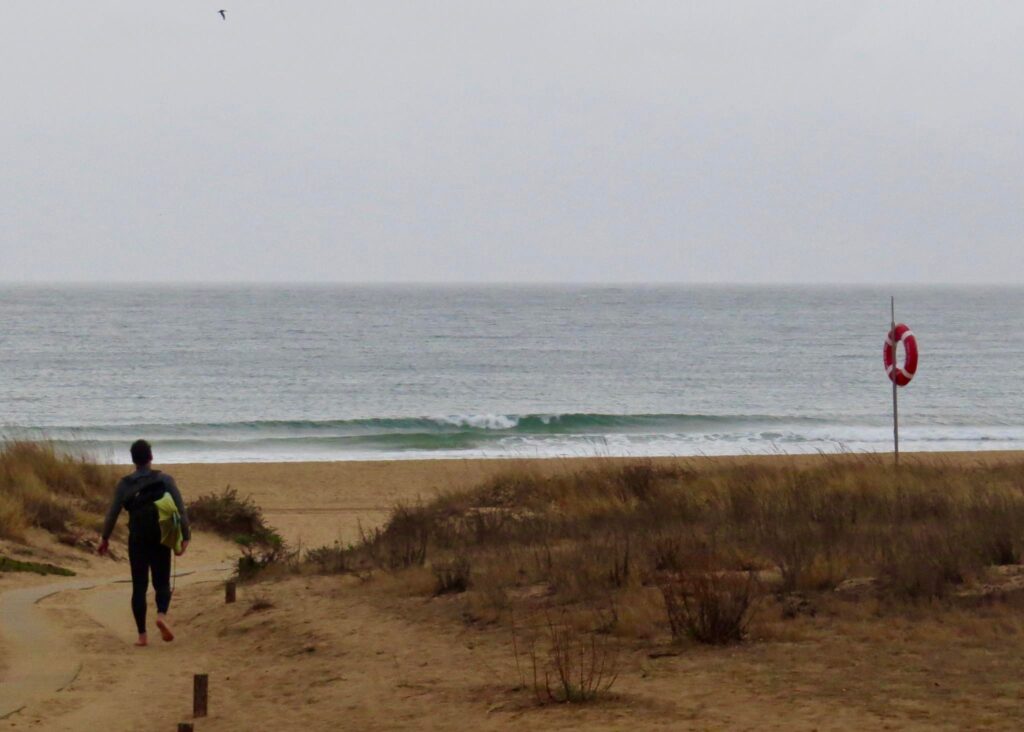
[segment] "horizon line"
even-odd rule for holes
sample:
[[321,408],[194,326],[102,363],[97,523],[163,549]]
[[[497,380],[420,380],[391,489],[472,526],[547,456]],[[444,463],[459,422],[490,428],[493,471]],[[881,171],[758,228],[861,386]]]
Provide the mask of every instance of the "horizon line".
[[990,287],[997,288],[1024,287],[1024,282],[998,281],[989,282],[967,281],[938,281],[932,282],[910,281],[875,282],[861,281],[738,281],[718,280],[696,281],[674,280],[595,280],[591,281],[557,280],[201,280],[0,280],[0,287],[53,287],[57,286],[82,287],[336,287],[341,286],[358,287],[586,287],[834,287],[876,289],[892,288],[955,287]]

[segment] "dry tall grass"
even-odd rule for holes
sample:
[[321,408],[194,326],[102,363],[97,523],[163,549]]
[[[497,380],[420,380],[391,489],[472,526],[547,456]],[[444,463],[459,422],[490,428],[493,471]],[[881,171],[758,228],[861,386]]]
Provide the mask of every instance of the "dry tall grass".
[[76,530],[98,530],[117,478],[115,468],[94,464],[86,459],[64,454],[47,443],[13,441],[0,444],[0,537],[22,541],[29,527],[38,527],[59,535]]
[[740,641],[762,594],[827,593],[848,579],[870,577],[877,596],[885,603],[939,602],[987,573],[992,565],[1021,563],[1024,552],[1024,470],[1021,465],[924,462],[895,470],[885,458],[841,456],[833,458],[699,464],[662,467],[652,462],[606,464],[574,473],[540,475],[520,470],[498,477],[472,490],[446,495],[428,504],[398,507],[387,525],[347,551],[346,568],[375,567],[412,573],[425,564],[441,579],[454,566],[472,568],[472,582],[442,583],[451,591],[466,590],[467,617],[493,623],[509,616],[538,619],[552,608],[607,611],[611,619],[599,632],[644,639],[668,631],[706,643]]

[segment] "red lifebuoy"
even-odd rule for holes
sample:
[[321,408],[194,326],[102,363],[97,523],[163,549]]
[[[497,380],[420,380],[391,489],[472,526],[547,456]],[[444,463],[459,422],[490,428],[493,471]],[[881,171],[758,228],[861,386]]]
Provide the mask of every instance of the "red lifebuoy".
[[[895,381],[898,386],[905,386],[910,383],[916,371],[918,360],[918,351],[915,337],[907,325],[901,323],[896,325],[894,329],[889,332],[883,348],[883,360],[886,372],[890,379]],[[895,363],[894,354],[896,343],[902,343],[905,351],[905,360],[902,367]]]

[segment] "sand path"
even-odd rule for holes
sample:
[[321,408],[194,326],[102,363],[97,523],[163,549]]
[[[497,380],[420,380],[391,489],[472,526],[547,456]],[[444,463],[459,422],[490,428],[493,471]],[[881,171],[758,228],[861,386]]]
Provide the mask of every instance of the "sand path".
[[104,583],[93,580],[69,580],[40,586],[6,591],[0,595],[0,632],[7,645],[7,663],[0,690],[0,719],[5,719],[30,704],[69,685],[77,675],[81,667],[80,659],[59,631],[38,605],[43,599],[60,592],[87,589]]
[[[89,659],[89,646],[82,643],[82,630],[100,631],[100,646],[116,647],[131,646],[135,638],[128,608],[128,583],[123,572],[116,577],[79,579],[69,578],[51,583],[7,591],[0,594],[0,633],[6,648],[6,664],[0,679],[0,720],[32,715],[38,709],[54,706],[55,698],[75,683]],[[230,563],[222,562],[175,572],[176,589],[204,582],[217,581],[232,570]]]

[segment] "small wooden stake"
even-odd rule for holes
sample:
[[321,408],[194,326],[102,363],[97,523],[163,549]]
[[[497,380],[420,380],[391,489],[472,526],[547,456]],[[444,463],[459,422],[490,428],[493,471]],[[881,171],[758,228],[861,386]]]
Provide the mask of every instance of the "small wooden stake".
[[194,727],[192,723],[183,722],[178,724],[178,732],[194,732]]
[[207,717],[208,703],[208,674],[194,674],[194,681],[193,718]]
[[236,583],[233,581],[227,581],[225,587],[225,600],[226,604],[230,604],[236,602]]

